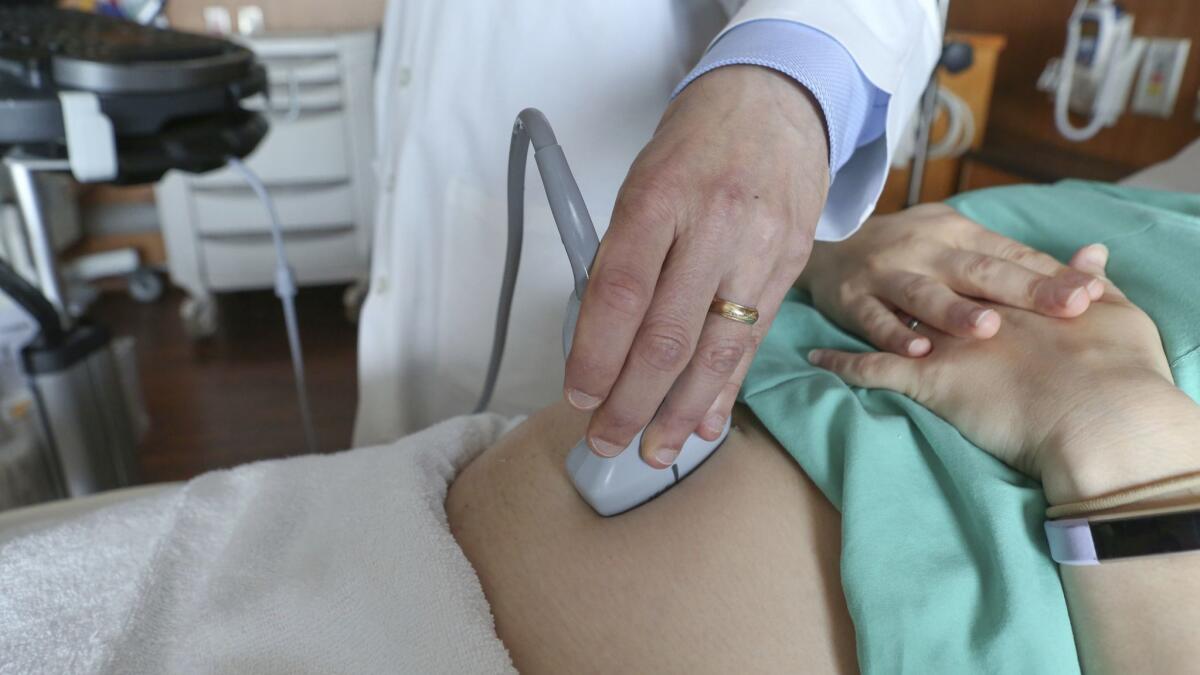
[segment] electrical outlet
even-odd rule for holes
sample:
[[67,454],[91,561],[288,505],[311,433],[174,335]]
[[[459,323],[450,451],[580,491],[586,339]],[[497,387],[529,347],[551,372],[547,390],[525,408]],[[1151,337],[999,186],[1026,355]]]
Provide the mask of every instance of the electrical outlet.
[[1165,118],[1169,118],[1174,112],[1190,46],[1190,40],[1154,38],[1148,40],[1148,45],[1139,76],[1132,103],[1133,112]]

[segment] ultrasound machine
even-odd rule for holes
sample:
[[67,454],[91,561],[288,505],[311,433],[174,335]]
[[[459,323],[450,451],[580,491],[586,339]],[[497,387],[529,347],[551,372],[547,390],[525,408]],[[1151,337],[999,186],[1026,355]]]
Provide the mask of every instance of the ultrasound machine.
[[266,90],[266,73],[249,49],[222,39],[147,26],[114,17],[56,8],[54,1],[0,0],[0,151],[21,215],[37,278],[28,279],[0,260],[0,290],[25,310],[37,325],[36,335],[20,352],[21,368],[33,396],[49,471],[61,496],[76,496],[133,484],[136,479],[135,444],[128,383],[122,383],[113,355],[111,336],[101,325],[69,313],[36,179],[40,173],[65,173],[82,183],[140,184],[157,181],[169,169],[200,173],[225,166],[229,160],[247,156],[267,134],[268,125],[262,115],[242,108],[240,102]]

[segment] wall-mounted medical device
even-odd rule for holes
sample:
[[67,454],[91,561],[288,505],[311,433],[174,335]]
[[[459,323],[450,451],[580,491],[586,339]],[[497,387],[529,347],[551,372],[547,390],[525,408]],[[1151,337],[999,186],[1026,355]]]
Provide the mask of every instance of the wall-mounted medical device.
[[[1062,58],[1050,61],[1038,81],[1038,89],[1054,93],[1054,124],[1066,139],[1078,142],[1092,138],[1102,129],[1113,125],[1125,110],[1132,82],[1146,47],[1145,39],[1133,37],[1134,17],[1111,0],[1078,0],[1068,22],[1066,46]],[[1071,111],[1090,119],[1083,127],[1076,127],[1069,118]]]

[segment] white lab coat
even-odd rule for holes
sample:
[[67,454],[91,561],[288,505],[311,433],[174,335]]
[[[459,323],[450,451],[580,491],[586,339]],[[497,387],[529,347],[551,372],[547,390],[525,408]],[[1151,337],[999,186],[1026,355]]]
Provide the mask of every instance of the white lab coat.
[[[387,10],[376,86],[379,198],[370,285],[359,330],[359,407],[355,430],[355,445],[386,441],[452,415],[470,412],[482,386],[491,342],[505,243],[505,170],[511,125],[518,110],[532,105],[545,111],[571,164],[598,229],[606,229],[617,191],[634,157],[650,137],[672,90],[723,28],[761,18],[792,18],[837,38],[876,86],[891,95],[884,138],[859,149],[834,180],[816,236],[823,239],[844,239],[869,215],[881,190],[890,158],[940,51],[941,33],[933,0],[615,0],[448,2],[441,0],[392,0]],[[529,171],[526,201],[526,234],[507,347],[492,409],[507,414],[531,411],[560,397],[563,373],[561,326],[572,277],[535,171]]]

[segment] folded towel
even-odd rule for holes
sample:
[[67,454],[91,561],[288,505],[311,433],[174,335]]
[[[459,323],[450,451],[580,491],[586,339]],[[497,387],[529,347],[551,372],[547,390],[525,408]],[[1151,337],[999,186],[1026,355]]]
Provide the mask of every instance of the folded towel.
[[515,673],[497,633],[477,576],[449,531],[444,505],[447,488],[457,472],[512,425],[496,414],[454,418],[392,444],[328,455],[261,462],[201,476],[177,489],[115,505],[0,544],[0,673]]

